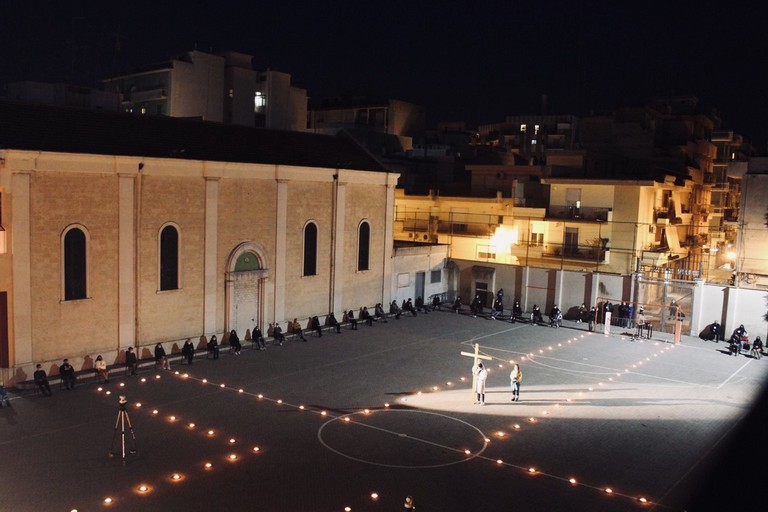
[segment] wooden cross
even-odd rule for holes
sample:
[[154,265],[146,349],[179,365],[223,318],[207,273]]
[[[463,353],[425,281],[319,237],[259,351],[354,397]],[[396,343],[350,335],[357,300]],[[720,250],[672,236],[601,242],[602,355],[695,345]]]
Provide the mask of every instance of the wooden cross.
[[475,397],[476,382],[477,376],[474,371],[481,359],[484,360],[492,360],[493,358],[489,356],[479,355],[479,344],[474,344],[475,349],[474,353],[466,352],[463,351],[459,353],[463,356],[473,357],[473,369],[472,376],[473,374],[472,385],[472,396],[473,402]]

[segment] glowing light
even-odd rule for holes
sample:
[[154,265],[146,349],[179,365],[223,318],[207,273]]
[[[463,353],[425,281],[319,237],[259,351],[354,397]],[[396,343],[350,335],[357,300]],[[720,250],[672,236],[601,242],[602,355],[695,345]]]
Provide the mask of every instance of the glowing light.
[[139,408],[143,405],[139,402],[138,401],[135,405],[136,408]]
[[496,463],[500,465],[503,464],[503,460],[501,459],[497,459]]
[[605,491],[608,494],[612,494],[613,492],[614,491],[610,488],[606,488]]
[[448,386],[452,386],[453,385],[451,381],[450,381],[446,382],[447,387]]
[[204,464],[204,468],[207,469],[212,469],[213,465],[211,464],[213,463],[207,462]]
[[239,389],[238,390],[239,393],[243,393],[245,391],[241,388]]
[[106,391],[106,395],[111,395],[111,391]]
[[320,414],[322,415],[320,416],[326,416],[327,414],[327,412],[326,411],[322,411]]
[[225,386],[226,385],[222,383],[221,385],[220,383],[220,388],[224,388]]
[[252,449],[253,452],[258,452],[260,451],[260,447],[256,446],[255,445]]
[[229,441],[230,444],[232,444],[236,443],[236,439],[234,438],[230,438]]
[[528,472],[532,474],[537,472],[536,468],[532,467],[529,467],[531,468],[528,468]]
[[497,431],[497,436],[500,437],[504,437],[505,433],[501,431],[499,431],[498,433]]
[[175,416],[171,416],[170,415],[169,420],[173,422],[174,421],[176,421],[176,417]]
[[149,491],[149,487],[146,485],[143,484],[139,486],[137,490],[142,493],[145,493]]
[[417,394],[417,396],[421,396],[422,392],[420,391],[418,391]]
[[152,412],[153,415],[156,415],[160,412],[156,409],[155,408]]
[[159,375],[157,375],[156,374],[155,379],[159,379],[162,377]]
[[571,478],[568,480],[571,484],[576,485],[577,483],[577,482],[575,478]]
[[213,436],[214,434],[214,430],[208,430],[207,434],[210,436]]
[[378,500],[379,496],[378,493],[374,492],[370,495],[372,500],[374,501]]
[[181,474],[175,473],[171,475],[171,480],[176,481],[180,481],[182,478]]
[[103,500],[104,502],[104,503],[108,505],[113,503],[113,499],[111,497],[107,497]]
[[351,512],[352,508],[348,506],[347,505],[344,509],[345,512]]
[[204,378],[203,380],[202,378],[202,383],[206,383],[208,382],[206,378]]
[[639,497],[638,500],[639,502],[644,504],[649,502],[648,501],[645,497]]
[[513,427],[515,429],[519,429],[522,427],[518,424],[514,424]]
[[530,417],[529,420],[529,422],[534,423],[536,421],[534,417]]
[[261,398],[262,400],[263,396],[262,394],[258,394],[257,396],[260,400]]
[[276,403],[278,404],[282,404],[283,400],[282,402],[282,399],[278,399]]
[[143,383],[147,382],[146,381],[146,378],[142,378],[139,380]]
[[364,414],[370,414],[370,410],[368,409],[364,409]]
[[195,423],[189,423],[188,426],[189,428],[193,428],[195,427]]
[[467,449],[466,448],[464,452],[466,455],[470,455],[471,453],[471,451]]
[[230,454],[228,457],[229,460],[231,461],[235,461],[237,459],[237,455],[235,454]]
[[103,389],[102,387],[99,387],[98,386],[97,391],[101,392]]
[[189,377],[188,373],[184,373],[182,376],[183,378],[187,378]]
[[350,420],[350,418],[349,417],[345,417],[344,420],[345,422],[349,422]]
[[177,375],[179,375],[179,371],[177,371],[173,372]]
[[125,385],[126,384],[121,382],[119,385],[119,387],[124,387]]
[[299,408],[300,410],[304,410],[306,408],[302,405],[300,405]]
[[388,403],[386,403],[384,404],[385,408],[389,408],[390,406],[390,404]]

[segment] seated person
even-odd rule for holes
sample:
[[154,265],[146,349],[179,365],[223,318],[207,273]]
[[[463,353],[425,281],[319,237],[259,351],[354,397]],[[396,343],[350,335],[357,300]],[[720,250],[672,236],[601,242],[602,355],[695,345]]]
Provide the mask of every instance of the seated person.
[[259,350],[266,350],[266,346],[264,338],[262,333],[259,327],[255,325],[252,335],[252,339],[254,344],[258,345]]
[[374,319],[367,309],[367,307],[362,307],[360,314],[360,319],[365,321],[366,322],[368,326],[372,326],[373,324]]
[[133,347],[129,347],[127,351],[126,350],[126,355],[125,360],[126,368],[130,370],[130,375],[136,375],[138,363],[137,362],[137,358],[135,353]]
[[513,324],[516,320],[524,318],[523,317],[523,313],[519,301],[515,301],[513,306],[512,313],[512,320]]
[[461,298],[457,296],[453,304],[452,309],[453,309],[455,313],[459,313],[461,311],[462,307],[462,303]]
[[562,319],[562,314],[558,306],[554,305],[549,315],[550,322],[550,326],[554,327],[556,328],[560,326]]
[[409,298],[403,305],[402,310],[410,312],[413,316],[417,316],[417,312],[416,309],[413,304],[411,298]]
[[417,296],[415,303],[415,307],[417,311],[421,311],[427,314],[428,312],[427,308],[425,307],[423,298],[421,296]]
[[94,368],[96,373],[100,380],[101,380],[105,383],[109,383],[109,370],[108,372],[106,361],[104,361],[101,355],[98,355],[94,363]]
[[240,355],[241,349],[241,343],[239,337],[234,329],[230,333],[228,341],[231,347],[232,352],[236,355]]
[[394,299],[390,305],[390,314],[394,314],[396,319],[399,319],[402,312],[400,307],[397,305],[397,301],[395,300]]
[[375,318],[377,321],[380,320],[384,323],[388,323],[381,303],[377,303],[375,306]]
[[33,375],[34,381],[42,393],[47,396],[52,396],[51,388],[50,387],[46,372],[43,370],[42,365],[38,363],[36,366],[36,370]]
[[207,344],[207,350],[214,360],[219,359],[219,355],[220,349],[219,345],[217,341],[216,335],[213,335]]
[[496,318],[501,316],[503,312],[503,304],[501,300],[497,298],[495,298],[493,306],[493,310],[490,317],[492,319],[496,319]]
[[313,316],[312,318],[311,316],[309,323],[312,330],[317,333],[319,337],[322,337],[322,328],[320,324],[319,319],[317,316]]
[[543,317],[540,308],[535,303],[531,314],[531,321],[534,325],[539,323],[543,321]]
[[287,328],[289,333],[297,334],[301,340],[307,342],[303,335],[303,330],[296,317],[292,322],[289,322]]
[[157,343],[154,352],[156,364],[160,366],[164,370],[171,370],[170,365],[166,355],[166,353],[161,343]]
[[341,333],[341,328],[340,324],[335,317],[334,313],[330,312],[327,317],[326,320],[326,325],[335,328],[335,329],[337,333]]
[[434,295],[432,299],[432,309],[435,310],[435,309],[439,311],[442,309],[440,307],[441,305],[440,295]]
[[70,390],[74,389],[75,385],[75,369],[68,361],[65,357],[62,364],[59,369],[61,379],[64,384],[66,389]]
[[282,346],[285,340],[285,336],[282,333],[282,329],[279,325],[278,323],[275,323],[273,330],[273,337],[275,341],[277,341],[280,346]]
[[347,310],[346,317],[347,321],[351,326],[353,330],[357,330],[357,321],[354,317],[354,313],[353,310],[349,310],[348,312]]
[[762,356],[763,343],[760,336],[757,336],[754,341],[752,347],[751,353],[752,357],[757,358],[755,359],[760,359]]

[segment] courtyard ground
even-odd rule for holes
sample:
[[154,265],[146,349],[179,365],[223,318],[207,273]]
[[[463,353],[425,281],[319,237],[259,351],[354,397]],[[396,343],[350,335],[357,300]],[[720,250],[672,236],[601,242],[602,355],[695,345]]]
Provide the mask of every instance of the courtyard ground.
[[[586,332],[586,325],[568,322],[560,329],[483,319],[446,312],[433,312],[325,335],[257,351],[247,348],[238,356],[224,352],[216,362],[199,355],[192,366],[175,364],[171,372],[144,367],[136,378],[116,373],[108,385],[81,381],[73,392],[55,388],[51,399],[26,391],[12,396],[11,405],[0,409],[1,511],[248,511],[364,512],[402,510],[405,496],[412,495],[419,511],[670,510],[708,510],[721,458],[742,435],[740,427],[765,385],[767,361],[727,356],[726,345],[686,337],[675,346],[666,334],[635,342],[618,331],[609,336]],[[476,343],[490,368],[486,406],[475,405],[470,387],[472,358],[460,354],[473,351]],[[510,401],[509,362],[519,362],[524,375],[520,402]],[[123,461],[119,394],[127,398],[126,455]],[[739,475],[723,475],[723,486],[739,481]],[[765,481],[764,459],[756,474]]]

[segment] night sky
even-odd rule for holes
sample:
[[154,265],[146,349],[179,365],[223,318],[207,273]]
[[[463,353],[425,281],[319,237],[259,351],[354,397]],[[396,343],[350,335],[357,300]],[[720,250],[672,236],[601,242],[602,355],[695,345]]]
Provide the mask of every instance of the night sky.
[[1,0],[0,5],[0,83],[22,80],[62,81],[92,86],[99,79],[194,49],[213,52],[233,50],[254,55],[256,66],[290,73],[296,85],[306,88],[312,99],[349,94],[401,99],[426,106],[429,123],[462,120],[471,125],[503,121],[506,115],[541,114],[544,94],[548,113],[584,115],[594,112],[607,112],[618,106],[642,104],[657,94],[696,95],[704,107],[719,110],[725,127],[747,136],[764,152],[768,138],[768,102],[765,57],[768,53],[765,19],[751,8],[757,2],[619,1],[389,1],[198,1],[170,2],[135,0],[116,2],[86,0]]

